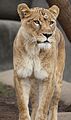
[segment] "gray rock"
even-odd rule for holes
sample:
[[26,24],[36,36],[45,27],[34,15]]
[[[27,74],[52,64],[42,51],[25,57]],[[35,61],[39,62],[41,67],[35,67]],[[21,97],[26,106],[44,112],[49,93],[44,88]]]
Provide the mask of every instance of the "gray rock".
[[39,7],[48,8],[48,4],[47,4],[46,0],[32,0],[32,4],[31,7]]
[[71,105],[71,83],[64,81],[63,82],[62,89],[61,100],[67,105]]
[[58,25],[62,32],[64,36],[65,42],[65,48],[66,56],[65,65],[64,76],[64,80],[67,81],[71,82],[71,44],[67,38],[66,35],[60,25]]
[[13,42],[17,33],[18,30],[20,26],[20,23],[19,22],[11,21],[6,21],[8,20],[4,21],[3,20],[1,21],[0,19],[0,71],[4,70],[9,69],[12,67],[12,61],[13,47]]
[[71,112],[62,112],[58,114],[58,120],[71,120]]
[[0,0],[0,19],[6,19],[17,20],[18,18],[17,9],[17,5],[23,2],[29,4],[27,5],[31,6],[31,1],[33,0]]

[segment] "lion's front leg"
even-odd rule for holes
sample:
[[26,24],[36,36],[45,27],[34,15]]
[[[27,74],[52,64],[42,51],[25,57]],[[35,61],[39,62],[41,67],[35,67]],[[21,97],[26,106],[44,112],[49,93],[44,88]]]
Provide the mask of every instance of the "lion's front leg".
[[59,99],[60,101],[61,91],[62,82],[61,77],[57,82],[56,80],[56,84],[54,94],[52,98],[51,105],[50,103],[49,115],[48,120],[57,120],[58,107]]
[[30,120],[29,109],[28,110],[29,97],[30,87],[30,83],[29,79],[20,79],[15,75],[14,79],[16,92],[17,100],[19,111],[19,120]]
[[37,79],[32,79],[31,82],[32,80],[31,85],[30,97],[32,106],[31,120],[35,120],[36,112],[38,108],[39,98],[39,83]]
[[[52,77],[51,76],[46,80],[42,81],[42,85],[40,84],[39,87],[40,89],[41,87],[42,86],[42,90],[39,90],[39,96],[40,94],[39,103],[38,110],[37,111],[35,120],[46,120],[48,111],[49,109],[49,107],[53,94],[54,89],[53,91],[54,87],[53,82],[52,80]],[[41,86],[40,87],[40,85],[41,85]]]
[[56,73],[55,71],[56,77],[54,78],[55,80],[55,89],[53,97],[51,102],[49,115],[49,119],[47,120],[57,120],[58,104],[60,99],[61,93],[62,82],[64,69],[65,63],[65,48],[64,39],[62,35],[62,34],[60,35],[62,36],[60,42],[58,46],[58,54],[56,68]]

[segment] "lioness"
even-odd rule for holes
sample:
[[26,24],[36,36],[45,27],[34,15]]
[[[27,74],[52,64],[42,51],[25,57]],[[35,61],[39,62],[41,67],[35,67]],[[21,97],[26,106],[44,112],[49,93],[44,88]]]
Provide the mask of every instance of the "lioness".
[[[30,9],[26,4],[22,3],[23,4],[18,5],[18,12],[21,19],[21,26],[16,37],[14,41],[13,50],[13,54],[14,74],[14,79],[16,92],[18,105],[19,111],[19,120],[48,120],[57,120],[57,114],[58,104],[60,96],[62,83],[62,79],[63,75],[65,60],[65,50],[64,39],[62,34],[61,31],[57,28],[56,24],[56,20],[59,14],[59,8],[55,5],[54,5],[48,9],[41,8],[37,7],[33,8]],[[32,107],[32,112],[30,117],[29,113],[28,105],[29,101],[29,98],[31,99]],[[47,116],[48,113],[48,118]]]

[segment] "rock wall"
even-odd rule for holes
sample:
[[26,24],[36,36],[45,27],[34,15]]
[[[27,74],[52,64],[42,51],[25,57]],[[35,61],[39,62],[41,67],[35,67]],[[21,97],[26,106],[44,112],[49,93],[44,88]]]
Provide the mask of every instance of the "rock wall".
[[13,21],[9,21],[5,20],[4,22],[4,20],[0,20],[0,71],[1,71],[13,68],[12,64],[12,60],[13,48],[13,42],[17,33],[18,30],[20,26],[20,23],[18,22]]
[[17,12],[17,5],[23,2],[29,4],[27,5],[31,6],[32,0],[0,0],[0,19],[6,19],[15,20],[19,20],[19,18]]

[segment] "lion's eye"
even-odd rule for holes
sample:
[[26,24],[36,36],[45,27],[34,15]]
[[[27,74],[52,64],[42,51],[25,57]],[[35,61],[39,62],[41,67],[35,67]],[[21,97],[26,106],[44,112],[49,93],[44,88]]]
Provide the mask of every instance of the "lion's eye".
[[38,26],[40,26],[40,24],[39,20],[34,20],[34,23]]
[[37,29],[39,29],[41,26],[40,21],[38,20],[34,20],[34,23]]
[[38,20],[34,20],[34,23],[38,24],[39,26],[40,24],[40,22]]
[[50,25],[54,24],[54,21],[50,21]]

